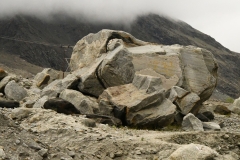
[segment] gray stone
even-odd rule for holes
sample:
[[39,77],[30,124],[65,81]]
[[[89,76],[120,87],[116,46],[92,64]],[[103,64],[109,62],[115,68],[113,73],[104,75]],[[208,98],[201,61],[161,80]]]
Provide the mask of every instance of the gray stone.
[[191,113],[187,114],[183,119],[182,125],[182,129],[186,131],[204,131],[202,122]]
[[176,110],[176,106],[169,101],[164,98],[164,89],[158,92],[154,92],[148,95],[145,90],[140,90],[132,84],[127,84],[125,85],[118,86],[107,88],[99,98],[99,101],[103,100],[116,107],[121,111],[122,110],[125,115],[126,119],[128,125],[132,126],[145,127],[162,127],[168,125],[173,122],[174,114]]
[[11,76],[7,76],[3,78],[0,82],[0,92],[3,92],[5,87],[6,86],[8,82],[9,82],[14,78]]
[[159,74],[150,69],[147,69],[136,72],[135,76],[132,83],[134,86],[141,90],[143,90],[147,93],[152,93],[156,91],[159,91],[163,89],[162,82],[162,81]]
[[130,53],[121,45],[121,46],[110,52],[109,52],[102,62],[98,69],[98,76],[103,84],[105,88],[131,83],[134,77],[135,72],[134,67],[132,61],[132,57]]
[[187,114],[191,111],[195,109],[193,108],[197,105],[196,104],[200,99],[200,98],[197,94],[193,93],[190,93],[188,94],[182,98],[180,99],[178,99],[175,101],[178,106],[180,109],[182,114],[186,115]]
[[59,94],[65,89],[76,89],[78,84],[78,79],[75,75],[71,74],[67,75],[64,79],[58,79],[52,82],[48,85],[42,90],[41,96],[47,96],[51,98],[55,98],[58,97]]
[[20,86],[13,80],[9,82],[5,87],[4,91],[7,98],[12,99],[18,101],[19,101],[26,97],[27,96],[27,92],[24,88]]
[[49,98],[48,96],[44,96],[42,97],[36,101],[36,102],[33,106],[33,108],[43,108],[43,107],[45,103]]
[[174,160],[201,160],[216,159],[214,158],[220,155],[214,150],[206,146],[198,144],[194,144],[193,143],[185,145],[184,145],[179,148],[175,151],[169,156],[169,159]]
[[189,92],[190,91],[187,91],[177,86],[173,86],[169,92],[170,92],[168,99],[173,102],[177,100],[178,99],[180,99],[187,95]]
[[73,74],[79,78],[80,82],[79,81],[78,89],[83,93],[91,95],[97,97],[103,92],[104,88],[104,87],[99,80],[99,79],[97,76],[97,69],[103,60],[106,55],[102,55],[100,58],[96,59],[92,65],[91,66],[79,69],[73,72]]
[[11,113],[11,117],[12,119],[16,119],[21,120],[27,117],[32,113],[33,113],[33,110],[28,108],[17,108],[13,109]]
[[94,112],[94,108],[98,108],[98,104],[97,104],[96,100],[95,100],[84,95],[80,92],[74,90],[66,89],[62,91],[59,97],[71,103],[79,110],[81,114],[93,114]]
[[83,124],[87,127],[96,127],[96,122],[94,120],[90,119],[85,119],[82,121],[82,125]]
[[49,68],[45,68],[43,71],[37,74],[36,75],[34,78],[35,82],[36,80],[36,85],[39,87],[44,84],[48,84],[55,80],[60,78],[60,76],[59,71],[57,71],[53,69]]
[[203,126],[204,129],[207,130],[221,130],[221,128],[217,123],[211,122],[202,122]]
[[231,112],[231,111],[227,106],[223,105],[219,104],[221,105],[217,105],[214,110],[214,112],[219,114],[226,115],[230,114]]
[[229,106],[229,110],[233,111],[232,112],[240,115],[240,96],[239,98],[234,100],[233,104]]
[[[102,54],[107,52],[107,46],[111,39],[109,38],[118,36],[118,39],[122,39],[123,42],[125,46],[137,46],[142,45],[148,43],[137,39],[128,33],[121,31],[108,30],[104,29],[95,34],[90,34],[84,37],[79,41],[77,43],[73,49],[73,52],[71,57],[70,66],[71,70],[74,71],[80,68],[86,67],[93,63],[94,62],[96,58],[100,57]],[[113,46],[112,49],[114,48]]]

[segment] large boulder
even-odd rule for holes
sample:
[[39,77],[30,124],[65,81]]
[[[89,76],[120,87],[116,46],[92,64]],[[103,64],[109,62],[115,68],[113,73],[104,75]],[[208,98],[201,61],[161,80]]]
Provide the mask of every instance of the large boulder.
[[[107,109],[109,103],[112,107],[112,112],[114,116],[122,120],[123,124],[125,123],[130,126],[134,127],[147,128],[157,128],[166,126],[172,123],[174,119],[174,115],[177,107],[164,97],[164,90],[157,91],[150,93],[146,93],[146,90],[139,89],[132,84],[127,84],[125,85],[117,86],[108,88],[100,95],[99,100],[100,102],[104,101]],[[101,108],[105,108],[101,106],[100,111],[101,113]]]
[[120,46],[111,52],[110,51],[106,57],[105,57],[103,61],[99,67],[98,71],[98,75],[104,85],[105,88],[131,83],[134,77],[135,72],[134,67],[132,61],[132,57],[128,50],[123,47],[122,45]]
[[[73,53],[71,57],[70,66],[71,69],[80,80],[78,88],[83,93],[98,97],[106,88],[131,83],[134,72],[138,73],[137,81],[136,79],[134,84],[146,87],[141,84],[142,78],[141,74],[154,76],[155,81],[161,81],[161,86],[154,86],[153,88],[149,88],[149,92],[156,89],[156,87],[164,88],[170,95],[166,94],[170,101],[178,105],[179,111],[185,115],[190,112],[196,114],[197,114],[202,105],[201,104],[210,97],[217,83],[217,65],[212,53],[204,49],[198,47],[190,46],[173,45],[167,46],[144,42],[135,38],[131,35],[125,32],[109,30],[103,30],[95,34],[89,34],[82,39],[75,45]],[[155,83],[153,79],[151,83]],[[144,82],[148,83],[145,79]]]
[[27,96],[27,92],[23,87],[19,85],[13,80],[9,82],[5,87],[4,91],[7,98],[10,99],[17,101],[20,101]]

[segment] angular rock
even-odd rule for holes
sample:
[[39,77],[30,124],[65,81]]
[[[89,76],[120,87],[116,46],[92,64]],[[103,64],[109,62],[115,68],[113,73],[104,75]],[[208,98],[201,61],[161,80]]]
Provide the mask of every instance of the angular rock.
[[177,86],[173,86],[169,92],[169,94],[168,99],[173,102],[177,100],[178,99],[180,99],[187,95],[189,92],[190,91],[187,91]]
[[104,88],[104,87],[99,80],[99,79],[97,76],[97,70],[99,66],[103,60],[106,55],[102,55],[101,57],[95,60],[92,66],[79,69],[73,72],[74,75],[79,78],[79,82],[80,81],[78,85],[78,89],[83,93],[97,97],[103,92]]
[[134,86],[141,90],[143,90],[147,93],[149,93],[149,94],[153,92],[162,90],[163,88],[162,83],[162,79],[161,81],[160,75],[151,69],[146,69],[144,70],[143,70],[136,72],[135,76],[132,83]]
[[230,111],[229,108],[227,106],[223,105],[217,105],[215,109],[214,110],[215,114],[216,113],[224,115],[227,115],[231,113],[231,109]]
[[190,93],[188,94],[182,98],[180,99],[178,99],[175,101],[177,105],[180,109],[182,114],[186,115],[187,114],[191,112],[193,109],[194,111],[194,108],[196,104],[200,99],[200,98],[197,94],[193,93]]
[[12,100],[7,100],[3,98],[0,97],[0,107],[4,108],[2,107],[9,108],[15,108],[19,107],[20,103],[19,105],[19,102]]
[[206,160],[215,159],[215,158],[220,155],[214,150],[206,146],[198,144],[194,144],[193,143],[185,145],[184,145],[179,148],[170,155],[169,158],[171,160]]
[[79,110],[75,108],[75,106],[69,102],[64,100],[60,98],[53,98],[55,99],[50,99],[48,100],[44,103],[43,108],[47,109],[51,109],[54,110],[59,113],[70,114],[80,114]]
[[101,81],[104,85],[105,88],[131,83],[134,77],[135,72],[134,67],[132,61],[132,57],[130,53],[121,45],[114,50],[108,53],[107,55],[102,62],[98,69],[98,76]]
[[207,130],[219,130],[217,131],[221,130],[221,128],[217,123],[211,122],[202,122],[203,126],[204,129]]
[[97,109],[98,107],[98,106],[97,102],[90,98],[86,96],[85,96],[80,92],[74,90],[66,89],[62,91],[59,97],[69,102],[75,106],[80,112],[82,114],[93,114],[96,107]]
[[101,56],[102,54],[107,52],[107,48],[109,41],[111,44],[110,40],[113,39],[117,38],[122,40],[123,41],[125,46],[137,46],[147,44],[149,43],[145,42],[144,42],[137,39],[128,33],[121,31],[108,30],[104,29],[106,30],[102,30],[95,34],[90,34],[84,37],[79,41],[77,43],[73,49],[73,52],[71,57],[70,66],[71,70],[74,71],[80,68],[82,68],[90,65],[97,58]]
[[24,88],[20,86],[13,80],[9,82],[5,87],[4,92],[7,98],[14,100],[19,101],[26,97],[27,96],[27,92]]
[[4,70],[1,68],[0,69],[0,81],[5,77],[9,74]]
[[128,125],[138,127],[143,127],[141,128],[147,127],[151,128],[152,127],[162,127],[167,125],[173,122],[174,118],[174,114],[177,108],[169,101],[164,98],[164,89],[158,92],[154,92],[148,95],[144,90],[140,90],[136,88],[133,84],[128,84],[119,86],[110,87],[104,91],[102,95],[99,97],[99,101],[103,100],[107,102],[117,108],[125,114],[123,121],[125,120]]
[[60,76],[59,72],[53,69],[49,68],[45,68],[42,72],[38,73],[34,78],[35,82],[36,80],[36,85],[39,87],[45,84],[48,84],[55,80],[60,78]]
[[183,119],[182,125],[182,129],[186,131],[204,131],[202,122],[191,113],[187,114]]
[[10,75],[5,77],[0,81],[0,92],[4,92],[4,89],[8,82],[9,82],[14,79],[14,76]]
[[240,114],[240,96],[239,98],[234,100],[233,104],[229,106],[229,108],[233,113]]
[[49,98],[48,96],[44,96],[42,97],[36,101],[36,102],[33,106],[33,108],[43,108],[44,104]]
[[42,90],[41,96],[47,96],[53,98],[59,97],[57,96],[65,89],[76,89],[79,81],[78,82],[78,78],[75,75],[71,74],[70,74],[65,77],[65,78],[61,80],[59,79],[52,82]]

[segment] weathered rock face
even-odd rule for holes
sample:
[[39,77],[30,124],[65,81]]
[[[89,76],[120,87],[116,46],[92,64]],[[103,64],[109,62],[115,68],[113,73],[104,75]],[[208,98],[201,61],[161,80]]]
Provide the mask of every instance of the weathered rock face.
[[80,82],[78,86],[79,91],[85,94],[98,97],[100,113],[121,119],[125,124],[139,127],[150,126],[154,124],[159,127],[171,124],[177,111],[183,115],[190,113],[197,114],[200,108],[202,103],[210,97],[217,83],[217,65],[211,53],[204,49],[192,46],[184,46],[176,45],[168,46],[153,44],[141,41],[135,38],[126,32],[109,30],[103,30],[95,34],[89,34],[79,41],[74,48],[70,64],[71,69],[74,75],[79,78]]

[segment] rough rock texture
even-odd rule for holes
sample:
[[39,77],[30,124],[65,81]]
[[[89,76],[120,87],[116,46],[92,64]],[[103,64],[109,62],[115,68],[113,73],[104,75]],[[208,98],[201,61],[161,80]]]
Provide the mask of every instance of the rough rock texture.
[[135,72],[134,67],[132,61],[132,57],[130,53],[123,47],[125,46],[120,46],[114,50],[113,51],[108,53],[101,64],[98,69],[98,75],[104,85],[105,88],[131,83],[134,77]]
[[20,86],[13,80],[9,82],[5,87],[4,91],[6,95],[7,98],[14,100],[19,101],[26,97],[27,96],[27,92],[24,88]]
[[144,128],[145,127],[162,127],[172,123],[174,118],[174,115],[176,108],[170,101],[164,98],[164,90],[159,91],[148,94],[145,90],[140,90],[132,84],[126,84],[128,85],[123,85],[109,88],[105,90],[101,96],[99,97],[99,101],[103,101],[107,104],[114,106],[112,108],[116,107],[120,111],[122,112],[121,116],[116,118],[122,119],[123,123],[125,121],[128,125],[137,127],[136,126]]
[[170,155],[169,159],[172,160],[208,160],[216,158],[218,155],[218,153],[212,149],[206,146],[197,144],[191,144],[193,143],[186,145],[179,148],[174,152]]
[[59,97],[69,102],[75,106],[80,112],[82,114],[92,114],[97,112],[98,110],[98,105],[95,99],[88,97],[77,91],[68,89],[66,89],[62,91]]
[[183,119],[182,125],[182,129],[186,131],[204,131],[202,122],[192,114],[190,113],[186,115]]

